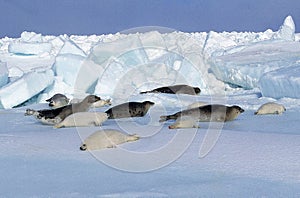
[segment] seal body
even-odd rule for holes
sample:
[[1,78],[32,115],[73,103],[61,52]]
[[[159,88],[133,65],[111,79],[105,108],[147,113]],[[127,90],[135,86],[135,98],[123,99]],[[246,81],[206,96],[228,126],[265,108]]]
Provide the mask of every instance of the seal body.
[[259,107],[259,109],[253,114],[257,115],[272,114],[282,114],[285,110],[286,112],[286,109],[283,105],[275,103],[276,102],[269,102],[267,103],[266,103]]
[[109,117],[107,118],[112,119],[122,118],[135,117],[143,117],[147,113],[150,108],[150,107],[154,105],[154,103],[150,101],[145,101],[143,102],[129,102],[118,105],[111,108],[106,111],[105,113],[107,113]]
[[140,92],[140,94],[151,93],[159,93],[176,94],[181,94],[196,95],[200,93],[201,92],[200,88],[196,87],[192,87],[188,85],[172,85],[174,86],[169,86],[161,87],[148,91]]
[[199,128],[201,127],[197,124],[198,120],[193,117],[186,116],[184,117],[178,117],[176,120],[176,122],[168,127],[170,129],[187,128]]
[[39,110],[27,109],[25,113],[26,117],[28,115],[33,115],[44,124],[43,120],[44,120],[49,124],[56,124],[63,120],[68,116],[74,113],[79,112],[84,112],[88,111],[91,105],[95,102],[100,100],[100,97],[94,95],[90,95],[85,98],[85,99],[78,103],[68,105],[54,109],[47,109]]
[[78,113],[74,113],[68,116],[62,121],[54,126],[55,128],[68,127],[74,127],[93,126],[99,126],[108,119],[108,117],[106,113],[100,112],[76,112]]
[[65,95],[58,93],[54,95],[50,98],[45,101],[48,102],[49,102],[49,106],[55,108],[57,108],[68,105],[69,101],[70,101],[69,98],[68,99]]
[[244,112],[244,110],[240,107],[235,105],[230,107],[224,105],[214,104],[212,105],[207,105],[195,108],[183,110],[171,115],[163,116],[160,117],[160,122],[161,122],[172,119],[177,119],[178,117],[182,117],[187,116],[195,118],[199,121],[204,122],[211,122],[209,121],[216,122],[222,122],[234,120],[240,113]]
[[80,147],[80,150],[96,150],[108,148],[113,148],[120,144],[127,142],[135,141],[139,139],[140,138],[136,135],[129,135],[121,132],[117,130],[109,129],[105,129],[107,130],[103,130],[97,131],[92,134],[85,139],[83,143]]

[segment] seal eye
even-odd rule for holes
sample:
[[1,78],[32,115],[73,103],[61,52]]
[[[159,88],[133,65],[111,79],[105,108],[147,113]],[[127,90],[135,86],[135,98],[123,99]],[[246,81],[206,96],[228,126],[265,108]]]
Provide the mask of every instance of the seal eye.
[[80,148],[80,150],[85,151],[87,149],[86,144],[83,144]]

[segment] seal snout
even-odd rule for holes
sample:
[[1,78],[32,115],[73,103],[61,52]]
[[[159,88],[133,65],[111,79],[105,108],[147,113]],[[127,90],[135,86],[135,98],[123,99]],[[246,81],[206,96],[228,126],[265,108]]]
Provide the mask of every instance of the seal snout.
[[94,96],[94,98],[92,100],[95,102],[100,101],[102,99],[98,96]]
[[150,101],[147,101],[149,105],[150,104],[151,106],[155,105],[155,103]]
[[194,87],[194,90],[196,94],[197,94],[201,93],[201,89],[197,87]]
[[239,106],[235,105],[233,106],[232,107],[236,109],[241,113],[243,113],[245,110]]
[[87,149],[86,144],[82,144],[84,145],[80,146],[80,150],[83,151],[85,151]]
[[85,100],[87,99],[88,103],[93,103],[101,100],[102,99],[98,96],[94,95],[90,95],[86,97]]
[[95,99],[98,101],[102,99],[98,96],[95,96]]

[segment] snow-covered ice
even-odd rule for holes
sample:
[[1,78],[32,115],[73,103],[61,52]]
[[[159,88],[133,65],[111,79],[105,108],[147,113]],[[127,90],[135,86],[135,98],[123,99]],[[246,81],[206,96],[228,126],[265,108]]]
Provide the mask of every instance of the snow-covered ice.
[[277,99],[285,97],[296,98],[300,98],[300,63],[298,63],[298,64],[292,67],[284,68],[269,72],[263,75],[260,79],[259,83],[261,91],[263,96],[268,97],[275,98]]
[[295,25],[293,20],[291,16],[288,16],[284,21],[283,25],[280,27],[278,31],[274,34],[273,38],[276,39],[281,39],[289,41],[294,41],[295,39]]
[[[289,15],[278,31],[268,30],[261,32],[197,32],[193,33],[175,32],[160,33],[156,30],[140,33],[81,36],[72,35],[46,36],[32,32],[23,32],[20,38],[0,38],[0,118],[1,122],[0,137],[0,197],[299,197],[300,171],[300,116],[300,64],[300,35],[295,32],[295,24]],[[145,117],[128,119],[108,120],[100,127],[84,127],[56,129],[38,122],[34,117],[24,116],[25,108],[40,109],[49,108],[45,100],[56,93],[66,94],[68,98],[82,98],[87,94],[96,94],[104,98],[112,98],[112,105],[130,101],[142,101],[149,100],[155,103]],[[206,103],[218,103],[241,106],[245,111],[235,121],[224,123],[199,123],[200,129],[189,129],[169,130],[168,126],[174,122],[158,123],[159,117],[185,109],[190,105],[199,101]],[[115,149],[108,149],[91,153],[79,151],[83,139],[100,128],[109,129],[117,129],[131,134],[135,133],[142,138],[138,141],[121,145]],[[202,92],[199,96],[160,94],[142,94],[138,92],[170,84],[187,84],[200,87]],[[265,102],[276,102],[285,106],[287,111],[280,115],[254,115],[255,111]],[[104,111],[109,107],[102,107],[93,111]]]
[[52,70],[48,70],[44,71],[40,71],[32,72],[26,74],[21,78],[17,80],[6,85],[0,89],[0,106],[3,108],[11,108],[28,100],[35,96],[41,92],[50,85],[53,81],[54,76]]
[[299,60],[300,47],[300,43],[296,42],[279,40],[269,40],[264,42],[252,43],[249,45],[236,47],[227,51],[222,55],[216,55],[211,58],[211,68],[213,72],[220,80],[248,89],[258,87],[258,82],[263,74],[270,71],[285,67],[294,66]]
[[8,70],[6,64],[7,63],[1,62],[0,63],[0,88],[8,82]]
[[64,82],[69,85],[69,86],[74,87],[81,68],[83,63],[85,59],[85,57],[79,55],[73,54],[62,54],[64,55],[60,55],[56,56],[56,60],[54,65],[54,69],[56,76],[61,76]]
[[51,44],[49,43],[27,43],[23,42],[25,43],[11,43],[8,48],[8,51],[11,53],[22,55],[39,55],[45,53],[50,53],[50,51],[52,48]]

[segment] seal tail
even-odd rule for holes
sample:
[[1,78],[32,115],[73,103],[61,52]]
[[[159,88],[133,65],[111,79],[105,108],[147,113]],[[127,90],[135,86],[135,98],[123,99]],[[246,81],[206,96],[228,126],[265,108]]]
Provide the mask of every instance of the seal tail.
[[142,91],[144,92],[140,92],[140,94],[144,94],[151,93],[150,91]]
[[141,138],[137,135],[135,134],[131,135],[129,135],[127,139],[127,142],[135,141]]

